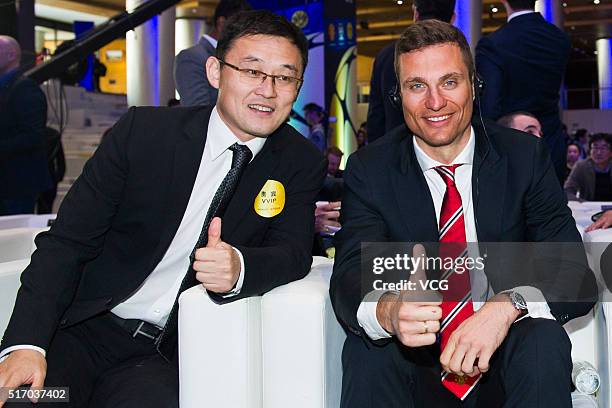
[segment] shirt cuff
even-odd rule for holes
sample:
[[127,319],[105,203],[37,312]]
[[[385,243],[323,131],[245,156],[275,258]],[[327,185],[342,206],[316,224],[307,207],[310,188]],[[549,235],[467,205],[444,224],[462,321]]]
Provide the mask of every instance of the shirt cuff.
[[236,247],[232,247],[238,255],[240,260],[240,266],[239,277],[237,282],[234,288],[230,291],[224,294],[220,294],[221,297],[226,298],[230,298],[239,294],[242,288],[244,281],[244,276],[245,270],[244,259],[242,254]]
[[46,351],[43,349],[37,346],[31,345],[17,345],[6,348],[0,354],[0,363],[4,361],[8,356],[11,352],[18,350],[26,349],[35,350],[39,352],[44,356],[42,357],[46,357]]
[[379,322],[376,315],[377,305],[380,298],[388,291],[375,290],[366,294],[359,306],[357,313],[357,318],[358,322],[370,339],[376,340],[393,337],[383,328]]
[[504,292],[515,292],[522,296],[527,305],[527,314],[515,321],[517,322],[528,316],[532,318],[540,318],[552,320],[556,320],[555,319],[550,310],[550,308],[541,290],[531,286],[520,286]]

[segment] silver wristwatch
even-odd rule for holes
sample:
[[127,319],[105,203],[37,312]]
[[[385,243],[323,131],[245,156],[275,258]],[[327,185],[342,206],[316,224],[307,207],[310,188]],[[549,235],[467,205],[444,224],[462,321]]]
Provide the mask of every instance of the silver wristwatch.
[[513,291],[509,291],[511,292],[507,292],[507,293],[514,308],[518,310],[523,314],[527,314],[527,303],[523,297],[522,295],[517,292]]

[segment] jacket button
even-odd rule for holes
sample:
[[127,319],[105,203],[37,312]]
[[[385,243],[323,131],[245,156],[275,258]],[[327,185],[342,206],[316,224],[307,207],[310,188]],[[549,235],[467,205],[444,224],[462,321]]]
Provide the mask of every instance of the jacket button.
[[66,325],[68,321],[65,317],[64,320],[63,318],[60,322],[60,325]]

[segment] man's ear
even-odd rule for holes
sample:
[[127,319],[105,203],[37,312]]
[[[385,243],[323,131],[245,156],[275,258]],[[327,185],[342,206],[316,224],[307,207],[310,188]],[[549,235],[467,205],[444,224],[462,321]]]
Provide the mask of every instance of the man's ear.
[[207,78],[209,82],[213,87],[218,89],[219,87],[220,80],[221,64],[217,58],[211,55],[207,60],[205,65]]

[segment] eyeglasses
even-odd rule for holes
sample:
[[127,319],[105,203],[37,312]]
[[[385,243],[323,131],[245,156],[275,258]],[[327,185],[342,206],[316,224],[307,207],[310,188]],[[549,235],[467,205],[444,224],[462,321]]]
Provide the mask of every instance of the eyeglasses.
[[240,68],[234,65],[219,59],[220,63],[239,72],[240,77],[244,83],[256,86],[262,85],[269,76],[272,80],[272,84],[279,90],[284,91],[292,91],[296,89],[298,85],[302,83],[303,79],[285,75],[275,75],[266,73],[258,70],[247,68]]
[[591,151],[602,151],[604,152],[609,151],[611,150],[609,146],[605,145],[601,146],[592,145],[591,147]]

